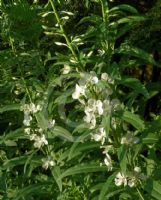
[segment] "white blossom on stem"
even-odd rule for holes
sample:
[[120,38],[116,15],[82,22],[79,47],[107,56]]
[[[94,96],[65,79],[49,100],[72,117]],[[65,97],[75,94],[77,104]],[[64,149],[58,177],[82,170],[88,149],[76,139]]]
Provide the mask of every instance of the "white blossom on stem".
[[71,67],[67,65],[64,65],[64,67],[62,73],[63,74],[67,74],[71,71]]
[[127,184],[127,178],[123,173],[119,172],[116,176],[115,181],[115,185],[118,186],[124,185],[125,187]]
[[99,140],[103,146],[104,143],[106,138],[106,133],[104,129],[105,128],[99,128],[97,133],[96,133],[92,135],[92,139],[98,142]]
[[109,171],[112,171],[113,166],[112,165],[112,160],[109,154],[107,153],[106,152],[106,156],[104,160],[105,165],[107,166]]
[[31,142],[33,139],[34,143],[34,147],[40,149],[42,146],[47,145],[48,145],[48,141],[46,139],[44,134],[41,136],[35,135],[37,134],[32,134],[30,137]]
[[77,84],[76,84],[74,93],[72,94],[72,98],[74,99],[78,99],[81,97],[79,96],[85,95],[85,86],[81,86]]
[[43,158],[42,161],[43,162],[42,167],[46,170],[50,167],[51,167],[55,166],[55,162],[50,158],[52,157],[47,157],[49,158]]

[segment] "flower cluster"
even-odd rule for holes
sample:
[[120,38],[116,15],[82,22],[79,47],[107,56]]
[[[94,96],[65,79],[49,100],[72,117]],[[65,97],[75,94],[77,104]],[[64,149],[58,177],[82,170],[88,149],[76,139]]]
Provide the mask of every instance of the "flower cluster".
[[26,126],[30,126],[30,122],[31,122],[33,118],[32,115],[42,110],[41,106],[40,105],[36,105],[33,103],[29,103],[31,104],[25,104],[22,106],[21,107],[21,111],[25,112],[24,113],[24,117],[23,124]]
[[[119,100],[110,96],[113,94],[112,85],[114,84],[114,80],[106,73],[102,73],[101,75],[101,79],[98,78],[95,72],[91,71],[89,74],[85,73],[80,74],[81,78],[75,86],[75,90],[72,95],[72,98],[78,100],[81,104],[84,110],[85,115],[83,118],[84,121],[93,132],[91,135],[91,139],[98,142],[102,142],[101,143],[103,146],[106,140],[107,134],[104,128],[103,127],[103,118],[109,115],[112,117],[113,113],[120,109],[121,105]],[[104,162],[110,172],[112,169],[112,160],[108,152],[106,152],[105,155]]]
[[104,144],[106,136],[106,132],[105,132],[104,128],[99,128],[95,134],[92,134],[92,139],[96,141],[100,141],[102,145]]
[[[34,114],[42,110],[41,106],[40,105],[36,105],[33,103],[29,103],[31,104],[25,104],[25,105],[21,107],[21,111],[25,112],[24,113],[24,117],[23,124],[27,127],[24,130],[25,133],[29,136],[30,140],[34,142],[33,145],[36,148],[40,149],[42,146],[47,145],[48,145],[48,142],[45,136],[44,132],[42,128],[31,128],[31,122],[34,118]],[[53,128],[55,124],[55,120],[49,120],[48,125],[48,129],[49,129]]]
[[48,145],[48,141],[46,139],[44,134],[43,134],[40,136],[36,134],[32,134],[31,136],[30,134],[30,140],[33,141],[34,141],[34,147],[40,149],[42,146],[47,145]]
[[46,157],[48,158],[43,158],[42,161],[43,162],[42,167],[46,170],[50,167],[51,167],[55,166],[55,162],[50,158],[52,157]]
[[135,137],[133,133],[128,131],[128,132],[125,136],[121,138],[121,144],[124,144],[128,146],[133,146],[134,144],[138,144],[140,141],[138,137]]
[[[97,125],[98,120],[101,124],[102,118],[100,117],[110,114],[110,115],[114,112],[119,109],[121,104],[119,100],[115,98],[114,99],[110,99],[110,94],[111,96],[113,92],[110,86],[110,85],[114,83],[113,79],[106,73],[102,73],[100,81],[95,72],[91,71],[89,74],[85,73],[81,73],[81,78],[75,87],[75,91],[73,92],[72,97],[73,99],[77,99],[82,105],[84,108],[85,115],[83,119],[88,124],[90,129],[95,129]],[[100,98],[98,100],[97,96],[98,97]]]
[[123,174],[125,173],[119,172],[116,176],[115,181],[115,185],[118,186],[124,185],[124,186],[135,187],[137,184],[139,180],[139,179],[143,179],[141,180],[145,179],[145,177],[142,173],[141,175],[141,168],[136,166],[133,171],[134,172],[132,172],[127,175]]

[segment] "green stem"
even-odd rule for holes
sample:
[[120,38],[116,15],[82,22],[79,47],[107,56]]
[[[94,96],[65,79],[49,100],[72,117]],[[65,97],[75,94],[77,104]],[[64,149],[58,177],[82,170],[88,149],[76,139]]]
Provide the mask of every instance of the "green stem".
[[106,32],[105,31],[104,40],[106,41],[104,41],[106,45],[106,48],[105,48],[107,52],[107,64],[108,68],[110,66],[111,56],[111,50],[110,43],[111,43],[109,39],[109,23],[108,10],[108,6],[106,0],[100,0],[101,4],[102,12],[102,17]]
[[74,57],[74,58],[78,63],[79,61],[79,59],[72,45],[71,44],[71,43],[66,33],[62,24],[61,25],[61,21],[57,11],[54,3],[53,0],[49,0],[51,4],[53,10],[58,24],[63,35],[66,41],[68,47],[72,53]]
[[136,188],[137,191],[139,195],[141,200],[144,200],[144,198],[138,188]]
[[103,20],[107,26],[108,19],[107,14],[106,10],[107,12],[107,8],[108,9],[106,5],[106,1],[104,0],[99,0],[101,1],[102,15]]

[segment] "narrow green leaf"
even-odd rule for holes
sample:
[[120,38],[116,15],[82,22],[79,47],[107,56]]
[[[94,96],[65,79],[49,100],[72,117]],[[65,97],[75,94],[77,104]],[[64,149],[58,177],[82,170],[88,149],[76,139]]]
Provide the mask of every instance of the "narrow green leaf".
[[15,140],[22,139],[26,139],[29,137],[23,132],[25,131],[21,128],[19,129],[14,130],[16,131],[12,131],[7,134],[4,136],[4,140]]
[[90,192],[92,193],[96,191],[101,190],[104,184],[104,181],[103,183],[99,183],[90,188]]
[[145,137],[142,138],[142,143],[145,144],[154,144],[158,142],[159,140],[158,134],[154,132],[152,132],[148,133]]
[[138,79],[134,78],[124,78],[120,81],[119,82],[119,83],[133,89],[134,91],[135,92],[139,94],[143,94],[147,99],[149,98],[149,94],[146,88]]
[[10,168],[10,169],[16,166],[25,164],[25,163],[28,158],[27,154],[26,156],[22,156],[11,159],[4,162],[2,166],[2,169],[6,169]]
[[140,119],[140,117],[139,116],[128,111],[125,111],[122,116],[122,119],[129,123],[133,126],[140,131],[142,131],[144,128],[144,121]]
[[109,134],[110,128],[110,123],[111,117],[112,116],[108,115],[104,117],[102,122],[103,126],[105,129],[107,137],[107,139]]
[[1,113],[9,111],[20,110],[20,104],[15,104],[11,105],[8,105],[4,106],[1,108],[0,109],[0,113]]
[[38,113],[36,113],[36,118],[38,122],[39,126],[40,127],[44,130],[45,128],[47,131],[48,127],[48,119],[45,118],[44,113],[40,112]]
[[15,194],[15,198],[14,199],[18,200],[23,198],[26,199],[28,198],[28,195],[30,195],[30,198],[32,194],[36,194],[36,196],[41,196],[41,194],[47,194],[49,192],[49,188],[51,191],[52,184],[50,183],[41,183],[39,184],[35,184],[22,188],[24,189],[18,190],[19,191]]
[[[105,196],[106,198],[106,200],[111,199],[111,197],[115,196],[115,195],[120,193],[124,191],[124,189],[117,189],[114,191],[110,192]],[[103,200],[103,199],[102,198],[102,200]]]
[[144,190],[148,192],[150,195],[158,200],[160,200],[161,198],[161,184],[159,182],[155,181],[151,180],[153,179],[149,179],[146,181],[146,185],[144,186]]
[[133,14],[138,14],[138,11],[133,7],[127,4],[122,4],[117,6],[116,6],[109,10],[109,14],[110,13],[114,11],[120,10],[127,11]]
[[107,171],[107,167],[98,165],[99,164],[81,164],[83,165],[78,165],[70,168],[66,170],[66,171],[62,173],[60,177],[61,179],[65,177],[77,174],[85,173],[96,172],[103,171]]
[[5,145],[8,146],[17,146],[17,143],[15,141],[11,140],[8,140],[4,141]]
[[120,167],[122,172],[126,173],[127,163],[127,149],[125,145],[121,145],[121,146],[118,151],[118,156]]
[[79,143],[74,143],[71,148],[68,156],[68,160],[69,160],[75,157],[75,156],[79,155],[80,152],[90,150],[95,148],[99,148],[100,146],[101,145],[94,142],[87,142],[83,144]]
[[130,16],[122,18],[117,21],[118,24],[129,23],[139,22],[147,20],[146,19],[146,18],[142,16]]
[[53,130],[52,131],[53,134],[57,136],[59,136],[63,139],[65,139],[71,142],[75,141],[74,140],[74,139],[71,133],[67,130],[59,126],[55,126]]
[[103,200],[107,199],[105,198],[108,191],[109,194],[111,190],[110,188],[112,187],[110,187],[113,181],[115,176],[116,176],[116,172],[114,173],[109,177],[108,177],[107,181],[103,184],[102,188],[101,188],[98,200]]
[[121,47],[115,50],[115,53],[128,55],[133,56],[137,58],[139,58],[143,60],[147,65],[148,63],[151,64],[159,66],[154,59],[152,55],[143,50],[139,48],[127,45],[123,44],[125,45],[121,45]]
[[62,182],[60,176],[61,176],[61,172],[59,166],[54,166],[54,167],[51,171],[54,178],[59,188],[60,192],[62,192]]

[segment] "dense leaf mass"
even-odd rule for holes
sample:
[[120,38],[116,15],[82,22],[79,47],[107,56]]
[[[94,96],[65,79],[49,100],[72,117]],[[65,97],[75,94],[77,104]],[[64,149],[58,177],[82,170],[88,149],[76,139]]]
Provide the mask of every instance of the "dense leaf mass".
[[161,60],[161,0],[132,0],[84,0],[80,1],[64,0],[1,0],[0,5],[0,199],[5,200],[45,200],[128,200],[161,200],[161,194],[161,162],[160,158],[161,154]]

